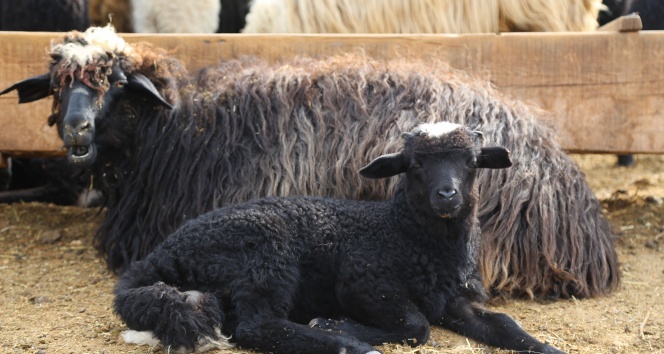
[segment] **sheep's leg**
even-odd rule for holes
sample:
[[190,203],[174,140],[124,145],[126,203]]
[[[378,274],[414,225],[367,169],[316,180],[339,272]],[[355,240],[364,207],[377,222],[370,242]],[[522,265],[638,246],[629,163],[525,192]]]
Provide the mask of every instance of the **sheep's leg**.
[[[404,300],[404,302],[382,303],[378,301],[371,303],[371,306],[357,307],[356,301],[352,313],[357,318],[361,318],[361,323],[350,319],[332,320],[319,318],[311,321],[309,325],[327,330],[342,331],[370,344],[375,345],[386,343],[400,343],[405,342],[413,346],[425,344],[428,339],[430,330],[429,323],[425,316],[412,304]],[[377,324],[371,327],[362,323],[368,323]],[[381,306],[375,306],[378,302]]]
[[289,254],[278,248],[270,249],[270,243],[265,242],[260,252],[248,253],[243,264],[247,267],[237,272],[245,276],[238,277],[231,287],[231,302],[234,306],[234,313],[238,322],[233,334],[239,346],[277,354],[307,353],[316,354],[356,354],[379,353],[372,346],[344,333],[329,332],[293,322],[287,319],[294,306],[294,298],[301,278],[300,269]]
[[277,354],[289,354],[294,353],[309,354],[379,354],[379,352],[367,343],[362,342],[356,338],[344,333],[324,331],[299,324],[283,319],[271,317],[256,316],[248,320],[240,321],[235,333],[235,337],[239,346]]
[[474,307],[468,299],[459,297],[447,303],[440,325],[455,332],[491,346],[523,352],[557,354],[564,353],[549,345],[542,343],[530,335],[519,326],[517,322],[505,314],[491,312],[483,309]]

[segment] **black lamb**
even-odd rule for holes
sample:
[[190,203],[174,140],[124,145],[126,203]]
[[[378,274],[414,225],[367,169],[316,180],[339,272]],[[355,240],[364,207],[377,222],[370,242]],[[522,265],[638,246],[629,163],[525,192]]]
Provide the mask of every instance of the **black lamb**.
[[480,148],[482,134],[456,124],[441,122],[420,125],[405,135],[405,145],[402,152],[380,156],[359,172],[365,177],[377,179],[403,174],[392,199],[388,201],[355,201],[311,197],[267,198],[214,210],[186,223],[143,260],[134,264],[124,273],[116,287],[115,310],[132,330],[152,333],[127,332],[124,339],[138,344],[137,335],[154,335],[169,349],[197,351],[227,345],[229,336],[241,347],[276,353],[379,353],[371,346],[391,342],[419,345],[427,342],[431,324],[438,325],[492,346],[521,351],[544,353],[561,353],[557,349],[536,340],[507,315],[487,311],[477,304],[486,298],[476,262],[479,237],[477,168],[506,168],[512,164],[507,150],[501,147]]

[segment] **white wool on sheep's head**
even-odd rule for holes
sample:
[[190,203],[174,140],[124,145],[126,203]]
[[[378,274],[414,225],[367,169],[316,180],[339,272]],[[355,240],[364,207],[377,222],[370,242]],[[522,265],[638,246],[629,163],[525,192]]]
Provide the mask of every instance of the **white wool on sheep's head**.
[[114,28],[110,24],[103,27],[90,27],[84,32],[71,32],[66,38],[65,43],[52,43],[50,54],[59,56],[63,61],[75,64],[81,67],[84,67],[100,57],[105,56],[109,53],[129,55],[133,49],[126,43],[124,39],[118,36]]
[[461,125],[449,122],[443,122],[429,123],[425,123],[421,124],[416,127],[415,131],[424,133],[429,136],[435,138],[441,137],[457,129],[461,128]]

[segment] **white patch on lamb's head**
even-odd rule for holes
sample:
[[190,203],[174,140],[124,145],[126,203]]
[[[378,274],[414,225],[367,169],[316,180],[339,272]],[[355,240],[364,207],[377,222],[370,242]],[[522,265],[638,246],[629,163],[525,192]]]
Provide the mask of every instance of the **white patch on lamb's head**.
[[416,127],[415,131],[418,132],[424,133],[429,136],[435,138],[441,137],[457,129],[461,128],[461,125],[453,123],[447,122],[438,122],[436,123],[425,123],[421,124]]
[[67,37],[66,43],[51,44],[51,53],[60,56],[62,60],[73,63],[83,67],[92,62],[96,59],[109,53],[128,55],[132,49],[121,37],[119,37],[112,26],[110,25],[103,27],[91,27],[82,33],[71,32]]

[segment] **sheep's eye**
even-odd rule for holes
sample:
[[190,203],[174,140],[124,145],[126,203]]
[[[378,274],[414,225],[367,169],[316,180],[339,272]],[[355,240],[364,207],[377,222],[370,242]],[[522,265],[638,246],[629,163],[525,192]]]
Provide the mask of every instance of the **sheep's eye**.
[[420,169],[421,167],[422,166],[420,161],[413,161],[411,165],[411,169],[415,170],[416,169]]
[[120,80],[113,83],[114,88],[115,87],[121,88],[124,87],[127,83],[127,82],[123,80]]

